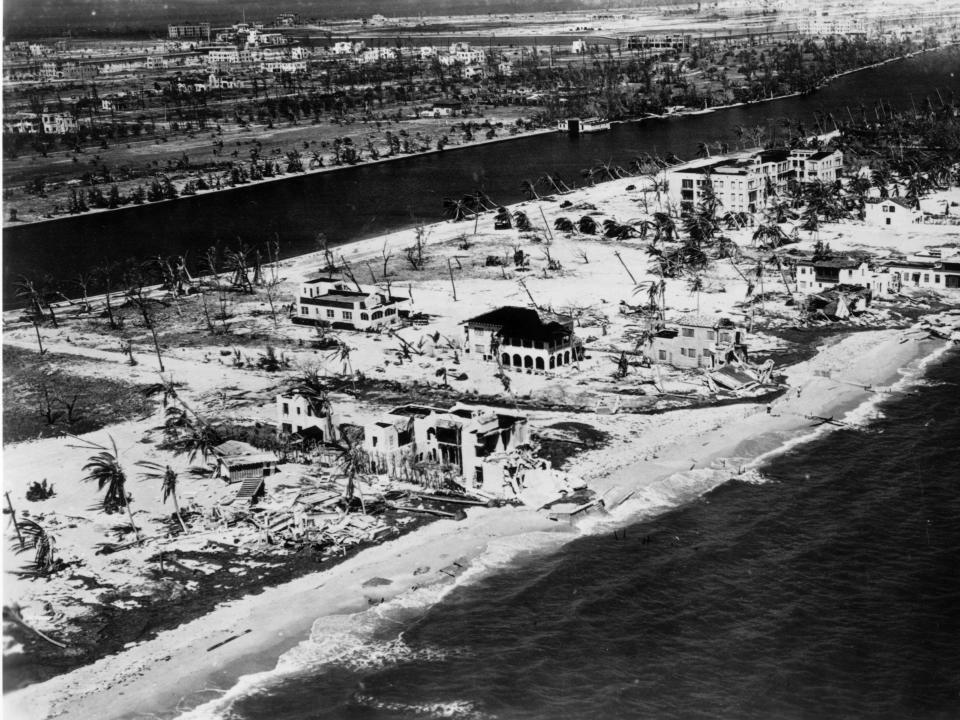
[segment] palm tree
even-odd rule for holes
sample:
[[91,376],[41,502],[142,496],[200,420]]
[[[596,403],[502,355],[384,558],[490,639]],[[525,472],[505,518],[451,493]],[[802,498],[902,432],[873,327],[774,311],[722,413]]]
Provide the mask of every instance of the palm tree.
[[765,300],[764,295],[765,295],[764,282],[763,280],[765,267],[763,259],[758,257],[756,265],[754,269],[754,275],[759,282],[760,286],[760,295],[761,306],[762,308]]
[[359,497],[361,504],[362,512],[366,515],[365,503],[360,485],[359,478],[366,470],[367,458],[358,436],[353,434],[344,433],[339,444],[340,448],[339,466],[347,478],[344,497],[347,503],[346,507],[348,513],[354,497]]
[[329,359],[338,359],[341,363],[342,370],[341,374],[353,373],[352,364],[350,358],[353,348],[340,339],[337,339],[337,345],[329,355]]
[[513,213],[513,221],[518,230],[523,231],[531,231],[533,227],[526,213],[522,211],[518,210]]
[[597,230],[597,223],[590,215],[584,215],[579,220],[577,224],[579,232],[590,235],[594,235]]
[[25,552],[29,550],[35,550],[34,559],[31,565],[32,571],[39,575],[48,575],[57,570],[62,564],[55,556],[55,538],[46,531],[41,525],[31,520],[22,519],[16,522],[16,526],[23,543],[17,547],[17,552]]
[[657,280],[646,280],[639,283],[635,286],[633,293],[635,295],[645,292],[647,299],[647,306],[650,311],[656,313],[661,320],[665,318],[665,296],[666,284],[664,278]]
[[655,232],[655,241],[670,241],[676,238],[677,232],[676,226],[669,214],[662,212],[658,212],[653,214],[653,220]]
[[120,463],[115,440],[111,437],[112,453],[108,448],[91,443],[92,447],[98,448],[102,451],[88,458],[88,463],[81,468],[88,473],[84,480],[93,480],[97,482],[98,490],[106,490],[103,501],[104,511],[109,512],[118,507],[124,507],[127,511],[131,526],[135,534],[138,543],[142,542],[139,531],[135,524],[130,506],[130,499],[126,491],[126,474]]
[[147,473],[144,473],[144,477],[152,479],[160,479],[162,482],[162,500],[165,504],[168,498],[172,498],[175,510],[175,514],[184,533],[189,532],[182,517],[176,491],[178,475],[169,465],[162,465],[158,463],[149,461],[141,461],[136,464],[151,471]]
[[576,229],[573,223],[569,218],[561,216],[554,221],[554,228],[559,231],[564,232],[572,232]]
[[768,247],[775,248],[779,246],[785,238],[783,231],[776,224],[760,224],[752,235],[752,239],[757,247]]
[[223,438],[211,425],[201,425],[190,421],[185,432],[181,432],[173,444],[175,454],[187,454],[189,463],[193,463],[199,454],[205,465],[210,455],[214,454],[214,448],[223,442]]
[[521,187],[525,194],[528,199],[533,200],[538,200],[540,199],[535,187],[534,183],[527,179],[521,181]]
[[696,294],[697,312],[698,316],[700,313],[700,294],[704,288],[704,284],[702,276],[699,274],[694,274],[688,281],[688,288],[691,294]]

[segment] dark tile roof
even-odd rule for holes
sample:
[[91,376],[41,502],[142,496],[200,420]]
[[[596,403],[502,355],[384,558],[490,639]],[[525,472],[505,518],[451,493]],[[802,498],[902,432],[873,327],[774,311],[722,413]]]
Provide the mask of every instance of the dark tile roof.
[[[558,335],[571,335],[572,331],[559,322],[553,321],[543,322],[537,310],[515,306],[504,306],[466,320],[464,324],[469,325],[484,325],[497,327],[503,336],[545,340],[550,339]],[[566,316],[553,315],[566,320]]]

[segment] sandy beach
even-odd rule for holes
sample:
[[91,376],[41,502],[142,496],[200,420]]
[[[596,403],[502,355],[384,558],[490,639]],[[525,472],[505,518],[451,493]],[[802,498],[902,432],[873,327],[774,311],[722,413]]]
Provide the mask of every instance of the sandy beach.
[[[606,532],[620,524],[673,507],[749,471],[751,463],[815,432],[810,418],[827,416],[859,423],[898,381],[904,387],[923,359],[933,357],[945,345],[914,331],[886,330],[852,334],[822,349],[813,359],[788,369],[790,390],[768,407],[744,405],[676,412],[652,418],[650,427],[628,451],[634,456],[622,467],[606,467],[603,458],[584,454],[570,471],[579,471],[607,501],[612,514],[591,516],[579,527],[560,526],[530,508],[472,510],[465,522],[439,521],[419,531],[365,551],[343,564],[223,605],[210,614],[94,664],[5,696],[6,712],[13,718],[131,718],[149,707],[151,716],[170,716],[205,702],[221,708],[232,696],[220,696],[242,676],[273,671],[280,655],[296,647],[299,653],[314,652],[318,662],[350,652],[351,645],[324,644],[330,637],[308,637],[319,618],[330,618],[354,627],[362,616],[396,606],[430,606],[455,584],[467,582],[521,554],[555,548],[585,532]],[[466,569],[455,578],[438,570],[456,563]],[[600,453],[617,465],[627,458],[621,451]],[[364,586],[372,578],[384,578],[390,583]],[[255,674],[240,685],[245,688],[256,682]]]

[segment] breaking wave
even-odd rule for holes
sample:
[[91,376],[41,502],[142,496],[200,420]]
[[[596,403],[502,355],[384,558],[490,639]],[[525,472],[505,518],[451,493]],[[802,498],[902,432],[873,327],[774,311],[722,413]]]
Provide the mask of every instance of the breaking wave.
[[[651,482],[600,513],[590,514],[577,522],[573,533],[535,532],[495,539],[453,582],[438,582],[413,590],[357,613],[322,616],[314,622],[309,637],[279,657],[275,669],[241,677],[226,693],[181,715],[180,720],[219,720],[246,716],[232,712],[233,705],[244,699],[268,694],[287,678],[298,677],[329,667],[352,672],[374,671],[413,661],[440,661],[457,658],[461,653],[454,647],[419,646],[412,649],[404,640],[403,631],[456,588],[467,585],[517,561],[522,555],[548,552],[578,537],[597,535],[657,516],[689,503],[727,483],[761,485],[773,482],[759,470],[765,463],[838,428],[834,425],[823,425],[793,437],[781,438],[776,447],[746,462],[740,458],[721,459],[706,467],[677,472]],[[949,350],[947,345],[931,352],[901,371],[901,378],[888,387],[874,388],[874,394],[844,414],[841,425],[861,430],[868,422],[882,416],[878,405],[922,382],[925,368]],[[399,717],[490,718],[469,702],[457,700],[416,704],[386,702],[358,690],[351,698],[351,706],[393,713]]]

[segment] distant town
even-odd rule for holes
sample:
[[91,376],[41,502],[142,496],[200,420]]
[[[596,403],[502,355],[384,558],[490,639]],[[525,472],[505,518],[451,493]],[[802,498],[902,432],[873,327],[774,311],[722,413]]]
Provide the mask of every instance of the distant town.
[[[515,26],[464,18],[440,19],[434,25],[451,36],[437,43],[418,31],[424,19],[374,17],[321,25],[287,12],[267,22],[241,21],[224,28],[205,22],[172,23],[155,41],[66,37],[7,42],[4,47],[4,197],[9,212],[3,221],[22,222],[187,195],[282,175],[427,151],[550,129],[565,117],[595,117],[613,121],[691,112],[810,91],[842,72],[956,41],[959,18],[948,13],[920,14],[905,22],[883,15],[869,21],[844,9],[802,13],[771,5],[761,12],[734,5],[660,17],[651,13],[524,18]],[[490,33],[487,40],[456,39],[456,33]],[[266,130],[274,141],[269,147],[256,140]],[[740,17],[736,31],[729,29],[729,17]],[[501,41],[496,33],[520,32]]]

